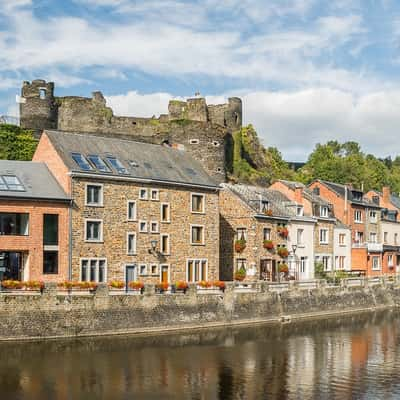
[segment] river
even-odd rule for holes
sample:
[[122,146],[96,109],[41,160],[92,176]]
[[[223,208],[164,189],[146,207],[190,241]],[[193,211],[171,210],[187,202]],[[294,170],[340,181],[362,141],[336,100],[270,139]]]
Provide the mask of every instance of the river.
[[22,400],[159,399],[372,399],[400,399],[400,314],[393,312],[379,313],[289,324],[220,329],[188,333],[147,337],[114,337],[90,339],[45,341],[40,342],[0,343],[0,400]]

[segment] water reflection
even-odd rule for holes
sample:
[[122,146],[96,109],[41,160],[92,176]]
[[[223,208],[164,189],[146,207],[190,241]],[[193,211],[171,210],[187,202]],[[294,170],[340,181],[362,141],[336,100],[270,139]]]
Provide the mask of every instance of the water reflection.
[[187,334],[140,338],[136,337],[122,338],[118,337],[29,343],[0,343],[0,398],[9,400],[20,399],[60,400],[101,399],[324,399],[400,399],[400,367],[399,326],[400,314],[388,312],[379,314],[277,326],[259,326],[251,328],[237,328]]

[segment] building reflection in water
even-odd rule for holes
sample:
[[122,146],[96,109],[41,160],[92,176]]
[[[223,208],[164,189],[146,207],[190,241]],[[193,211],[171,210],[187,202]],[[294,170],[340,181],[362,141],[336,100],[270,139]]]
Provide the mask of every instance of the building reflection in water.
[[0,343],[0,381],[1,399],[79,400],[84,399],[200,399],[329,399],[376,398],[393,399],[400,398],[400,387],[399,314],[393,313],[380,314],[288,325],[219,330],[189,334],[139,338],[106,338],[30,343]]

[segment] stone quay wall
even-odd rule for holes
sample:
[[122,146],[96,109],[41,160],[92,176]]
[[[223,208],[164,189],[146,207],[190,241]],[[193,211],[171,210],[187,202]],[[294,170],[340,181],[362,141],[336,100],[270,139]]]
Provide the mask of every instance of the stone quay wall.
[[94,293],[74,292],[60,292],[54,283],[47,284],[43,293],[26,291],[0,292],[0,340],[15,340],[125,334],[141,334],[177,330],[207,328],[231,325],[286,322],[307,318],[318,318],[347,313],[357,313],[379,309],[398,307],[400,303],[400,279],[395,278],[390,280],[384,277],[365,279],[347,279],[338,286],[328,286],[325,281],[296,282],[271,284],[264,282],[257,282],[245,285],[234,283],[227,283],[225,292],[215,289],[199,289],[192,283],[186,293],[156,294],[154,285],[146,285],[143,294],[111,291],[105,286],[99,286]]

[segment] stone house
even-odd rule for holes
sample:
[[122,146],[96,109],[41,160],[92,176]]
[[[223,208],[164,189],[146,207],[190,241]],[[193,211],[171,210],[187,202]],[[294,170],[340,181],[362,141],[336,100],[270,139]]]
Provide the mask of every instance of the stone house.
[[69,268],[68,250],[69,246],[69,231],[70,199],[48,169],[44,163],[21,161],[0,160],[0,279],[56,281],[68,280]]
[[57,131],[44,131],[33,159],[45,162],[64,189],[73,198],[71,250],[72,276],[73,280],[105,282],[112,280],[138,280],[148,283],[185,281],[214,280],[219,278],[218,254],[219,250],[218,186],[197,162],[186,153],[169,147],[120,139]]
[[[330,272],[336,269],[349,269],[351,256],[351,247],[348,243],[350,236],[350,229],[342,224],[338,224],[333,212],[333,205],[321,197],[316,194],[302,183],[283,180],[278,180],[270,186],[270,189],[278,190],[291,200],[297,204],[299,212],[306,216],[315,218],[316,222],[314,233],[314,248],[315,262],[323,264],[325,272]],[[301,247],[301,231],[297,245]]]
[[[314,277],[313,260],[313,236],[315,220],[298,213],[296,204],[278,191],[260,187],[237,184],[223,184],[220,194],[220,265],[221,277],[225,280],[232,280],[235,272],[242,268],[246,269],[246,280],[253,280],[264,279],[270,281],[276,281],[284,277],[280,271],[287,265],[288,272],[285,277],[295,279],[310,279]],[[237,241],[244,241],[246,245],[242,249],[235,247]],[[299,247],[296,242],[301,230],[302,243]]]
[[381,207],[365,197],[363,192],[354,188],[349,185],[344,185],[321,180],[316,180],[308,186],[315,194],[323,198],[333,205],[333,210],[336,218],[342,223],[351,228],[351,270],[358,274],[370,276],[382,274],[382,265],[383,245],[381,241]]

